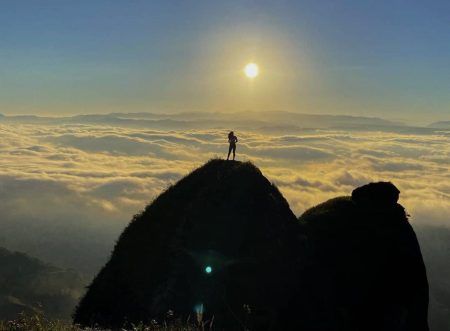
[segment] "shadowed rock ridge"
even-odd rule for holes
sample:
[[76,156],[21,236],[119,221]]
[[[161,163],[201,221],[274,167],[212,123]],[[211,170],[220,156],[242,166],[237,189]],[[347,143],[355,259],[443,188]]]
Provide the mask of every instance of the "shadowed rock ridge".
[[299,219],[305,227],[313,252],[314,264],[309,272],[316,277],[312,287],[313,297],[326,303],[325,310],[329,313],[328,322],[332,330],[428,330],[427,314],[428,310],[428,284],[424,262],[416,236],[407,218],[404,208],[397,202],[400,192],[391,182],[381,182],[365,185],[354,190],[351,197],[344,197],[332,199],[305,212]]
[[402,207],[396,203],[399,192],[391,183],[373,183],[355,190],[352,196],[330,200],[307,211],[297,220],[280,192],[250,163],[212,160],[190,174],[164,192],[131,221],[118,240],[110,259],[95,278],[74,314],[74,323],[118,328],[127,323],[163,319],[168,310],[174,310],[175,316],[185,319],[203,306],[205,320],[214,316],[214,325],[219,330],[406,330],[428,330],[426,320],[428,297],[427,280],[419,246]]

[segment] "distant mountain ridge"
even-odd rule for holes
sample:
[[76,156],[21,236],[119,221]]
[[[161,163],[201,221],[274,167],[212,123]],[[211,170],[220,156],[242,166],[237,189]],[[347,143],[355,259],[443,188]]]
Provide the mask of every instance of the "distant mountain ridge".
[[0,122],[11,123],[50,124],[90,124],[124,126],[144,128],[179,129],[192,129],[209,127],[216,128],[227,128],[231,127],[238,128],[275,130],[284,129],[295,130],[309,128],[342,128],[359,129],[404,127],[404,124],[373,117],[350,116],[344,115],[328,115],[306,114],[280,111],[250,112],[211,113],[205,112],[169,113],[164,114],[143,112],[127,113],[94,114],[78,115],[62,117],[45,117],[30,115],[0,116]]
[[241,111],[237,112],[190,112],[168,113],[146,112],[115,112],[103,114],[82,114],[70,116],[7,115],[0,114],[0,123],[49,124],[89,124],[119,126],[139,128],[166,129],[198,129],[207,127],[214,128],[257,129],[262,131],[277,132],[293,132],[306,129],[332,129],[397,131],[402,132],[431,132],[436,129],[450,129],[450,121],[438,121],[425,126],[418,126],[410,125],[397,121],[393,121],[375,117],[347,115],[319,114],[299,113],[284,111]]
[[439,122],[434,122],[429,125],[427,126],[431,128],[444,129],[450,129],[450,121],[437,121]]

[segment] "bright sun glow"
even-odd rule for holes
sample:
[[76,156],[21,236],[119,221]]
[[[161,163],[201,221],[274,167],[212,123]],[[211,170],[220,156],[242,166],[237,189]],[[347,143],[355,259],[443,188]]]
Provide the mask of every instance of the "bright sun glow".
[[255,78],[259,73],[259,69],[257,64],[253,63],[250,63],[245,66],[244,71],[245,75],[249,78]]

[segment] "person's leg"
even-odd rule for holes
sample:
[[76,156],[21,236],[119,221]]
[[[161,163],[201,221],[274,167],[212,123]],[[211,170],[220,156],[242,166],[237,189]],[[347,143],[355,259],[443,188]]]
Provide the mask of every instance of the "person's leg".
[[233,160],[235,160],[236,145],[233,145]]
[[228,153],[227,160],[229,160],[229,157],[232,150],[232,145],[230,144]]

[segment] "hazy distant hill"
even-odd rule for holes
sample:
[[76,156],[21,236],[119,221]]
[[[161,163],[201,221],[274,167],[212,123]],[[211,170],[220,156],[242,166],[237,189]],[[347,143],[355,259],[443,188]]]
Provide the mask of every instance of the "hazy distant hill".
[[446,331],[450,330],[450,243],[450,228],[446,227],[431,226],[425,225],[417,225],[416,232],[420,241],[423,254],[427,268],[427,272],[430,285],[430,327],[432,331]]
[[69,319],[78,300],[84,291],[85,281],[78,273],[72,270],[66,270],[55,267],[45,263],[24,253],[12,252],[4,248],[0,248],[0,319],[13,319],[22,311],[26,312],[41,311],[47,316],[51,318]]
[[432,128],[445,129],[450,129],[450,121],[439,121],[437,122],[431,123],[428,127]]

